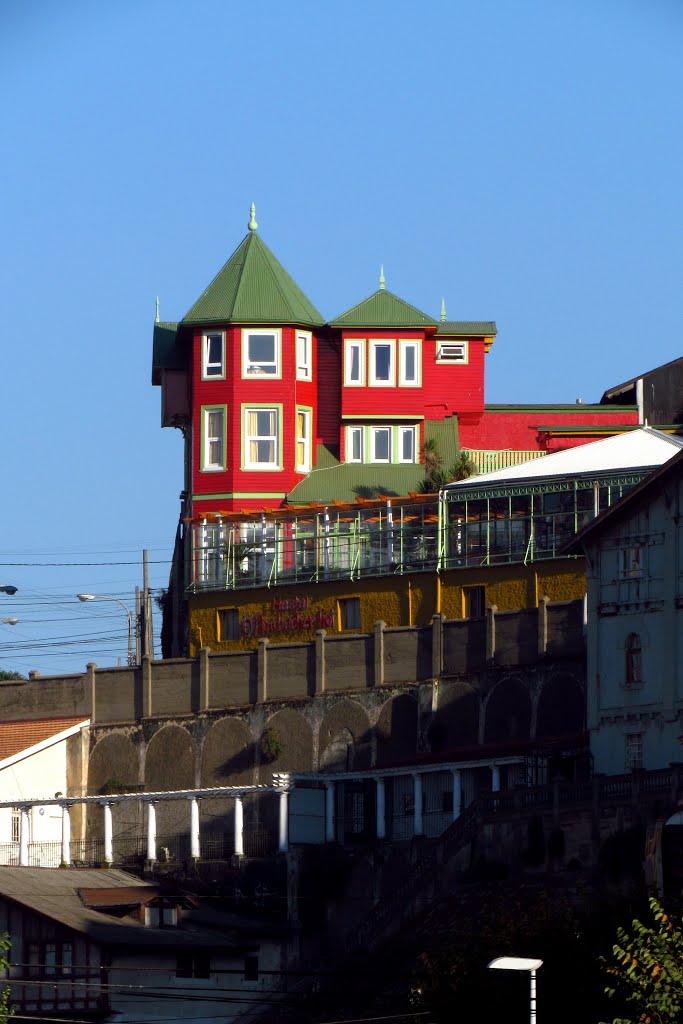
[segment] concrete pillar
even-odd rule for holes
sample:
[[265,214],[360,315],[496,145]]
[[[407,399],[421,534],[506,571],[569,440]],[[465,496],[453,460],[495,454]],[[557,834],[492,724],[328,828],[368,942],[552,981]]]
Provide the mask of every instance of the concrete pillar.
[[374,623],[373,630],[374,664],[374,686],[382,686],[384,682],[384,636],[385,622],[380,620]]
[[242,797],[239,796],[235,798],[234,819],[234,852],[235,856],[240,857],[244,855],[244,830],[243,807]]
[[157,833],[156,820],[156,804],[152,801],[147,801],[147,852],[146,859],[149,864],[153,864],[157,860],[156,853],[156,837]]
[[376,777],[376,835],[378,839],[384,839],[386,836],[385,781],[384,777]]
[[104,861],[109,867],[113,862],[113,835],[112,806],[109,802],[103,805],[104,831]]
[[424,833],[423,810],[423,800],[422,777],[420,772],[413,773],[414,793],[414,836],[422,836]]
[[326,842],[330,843],[335,841],[335,783],[330,781],[325,782],[326,794]]
[[288,789],[282,789],[279,794],[279,820],[278,843],[278,850],[282,853],[287,852],[288,848]]
[[325,639],[328,632],[324,629],[316,630],[315,645],[315,693],[317,694],[325,692]]
[[441,614],[434,614],[432,617],[432,678],[439,679],[443,672],[443,618]]
[[500,768],[497,764],[491,764],[490,768],[491,772],[491,788],[492,792],[499,792],[501,787]]
[[70,844],[70,811],[68,803],[60,806],[62,811],[61,856],[61,865],[67,867],[71,865]]
[[495,658],[496,648],[496,624],[495,617],[498,610],[496,605],[491,605],[486,610],[486,655],[487,661],[491,661]]
[[453,789],[452,814],[452,820],[454,821],[461,815],[462,801],[462,774],[460,769],[451,769]]
[[141,674],[142,696],[142,713],[143,717],[148,717],[152,715],[153,711],[152,666],[152,658],[148,655],[143,655],[141,659]]
[[267,655],[268,637],[258,639],[257,656],[257,701],[262,704],[267,698]]
[[20,807],[20,828],[19,851],[19,866],[29,866],[28,850],[29,842],[29,830],[30,826],[29,815],[29,808],[25,807]]
[[199,813],[199,800],[195,797],[190,798],[190,855],[192,859],[197,860],[200,858],[200,836]]
[[210,706],[210,673],[209,648],[202,647],[199,651],[199,711],[206,711]]
[[540,598],[538,606],[538,636],[537,651],[539,657],[543,657],[547,654],[548,638],[548,605],[550,600],[548,596],[544,596]]

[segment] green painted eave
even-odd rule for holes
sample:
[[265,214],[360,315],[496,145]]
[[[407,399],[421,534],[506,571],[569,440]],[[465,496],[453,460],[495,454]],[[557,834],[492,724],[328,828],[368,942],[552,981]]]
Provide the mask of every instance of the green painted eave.
[[369,327],[380,328],[420,328],[437,326],[435,320],[386,289],[379,289],[361,302],[330,321],[330,326],[336,327],[363,328]]
[[282,324],[298,324],[317,327],[325,322],[323,318],[255,231],[250,231],[211,283],[182,319],[183,324],[209,323]]
[[491,321],[443,321],[438,324],[437,336],[464,337],[495,336],[497,333],[497,327],[495,322]]
[[[353,501],[360,497],[372,498],[381,494],[388,496],[405,496],[416,490],[425,476],[423,464],[378,464],[340,463],[330,450],[323,445],[318,445],[316,451],[316,468],[297,484],[287,497],[287,504],[326,503],[336,501]],[[436,440],[444,468],[454,464],[459,451],[457,423],[456,416],[440,421],[424,421],[424,438]]]
[[177,341],[178,324],[174,322],[154,322],[153,339],[152,384],[161,384],[161,371],[168,369],[185,369],[185,356]]

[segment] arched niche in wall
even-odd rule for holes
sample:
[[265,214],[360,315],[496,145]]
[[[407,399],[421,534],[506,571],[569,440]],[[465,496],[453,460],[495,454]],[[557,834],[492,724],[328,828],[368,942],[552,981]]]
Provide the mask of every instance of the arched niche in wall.
[[[88,795],[105,795],[126,792],[137,789],[139,781],[139,762],[138,751],[129,736],[112,732],[98,740],[89,755],[88,772]],[[141,826],[142,816],[137,801],[127,801],[114,804],[112,815],[113,838],[132,829],[136,831]],[[86,834],[89,838],[103,838],[103,813],[100,805],[87,805]],[[72,809],[72,820],[77,812],[77,806]]]
[[548,739],[582,733],[585,727],[586,713],[586,697],[582,686],[572,674],[563,672],[552,675],[544,685],[539,696],[537,711],[536,738]]
[[417,747],[417,701],[412,694],[405,693],[390,699],[383,705],[378,720],[376,729],[377,737],[377,766],[384,766],[413,757]]
[[319,770],[362,770],[371,767],[371,731],[368,716],[361,705],[355,701],[344,699],[334,704],[328,711],[321,724],[319,732]]
[[438,707],[432,718],[428,733],[432,753],[442,753],[454,751],[458,748],[476,746],[479,741],[479,725],[481,706],[479,692],[465,682],[457,682],[440,688]]
[[[201,787],[251,785],[255,783],[255,751],[251,734],[245,722],[235,716],[219,720],[212,725],[205,739],[202,756]],[[208,797],[202,799],[200,806],[200,827],[213,832],[233,832],[234,812],[234,799],[225,797]]]
[[302,771],[313,771],[313,736],[311,726],[303,715],[289,708],[285,708],[273,715],[267,720],[261,740],[260,758],[261,762],[260,783],[270,783],[273,772]]
[[[148,744],[145,762],[145,785],[148,790],[157,792],[195,788],[195,752],[193,739],[187,730],[177,725],[167,725],[156,732]],[[190,800],[179,799],[170,801],[159,801],[156,806],[158,845],[169,845],[163,840],[174,841],[174,837],[180,837],[181,854],[185,852],[185,844],[189,844],[190,826]]]
[[508,677],[497,684],[488,696],[485,707],[484,743],[499,743],[528,739],[530,735],[531,713],[531,700],[528,690],[518,678]]

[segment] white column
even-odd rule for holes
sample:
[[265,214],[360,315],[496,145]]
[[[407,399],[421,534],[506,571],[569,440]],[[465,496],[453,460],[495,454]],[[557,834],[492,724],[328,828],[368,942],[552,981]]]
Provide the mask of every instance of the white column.
[[20,807],[20,829],[19,852],[19,866],[28,866],[29,862],[28,854],[29,836],[29,809],[26,807]]
[[536,970],[530,970],[530,1024],[536,1024],[537,1016],[536,1003],[537,999],[536,994]]
[[69,805],[65,804],[61,806],[62,814],[62,823],[61,844],[62,848],[61,855],[61,864],[64,866],[70,866],[71,862],[70,849],[70,812]]
[[335,842],[335,783],[330,781],[325,782],[326,794],[326,842]]
[[241,797],[237,796],[235,799],[234,818],[234,852],[235,856],[244,856],[244,833],[243,810],[243,802]]
[[200,857],[200,835],[199,812],[199,800],[193,796],[190,800],[190,855],[192,859],[198,860]]
[[278,846],[279,852],[287,852],[288,848],[288,789],[282,789],[279,794],[279,831]]
[[113,862],[113,838],[112,815],[112,805],[108,803],[103,804],[104,828],[104,862],[110,866]]
[[500,767],[495,764],[490,765],[491,773],[491,786],[492,792],[499,792],[501,787],[500,772]]
[[152,801],[147,801],[147,852],[146,859],[149,864],[156,862],[157,858],[156,840],[157,836],[156,811],[156,804]]
[[414,836],[420,836],[424,834],[423,813],[423,800],[422,777],[420,772],[413,773],[414,791]]
[[383,777],[376,777],[376,834],[378,839],[382,839],[386,837],[385,780]]
[[456,820],[461,815],[462,801],[462,777],[460,769],[451,769],[453,790],[452,813],[452,820]]

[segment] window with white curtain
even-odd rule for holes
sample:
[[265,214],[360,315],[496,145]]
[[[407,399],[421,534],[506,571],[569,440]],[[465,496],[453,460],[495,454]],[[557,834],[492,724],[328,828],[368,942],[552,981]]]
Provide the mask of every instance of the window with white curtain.
[[279,408],[260,408],[246,408],[244,414],[244,437],[245,469],[279,469]]

